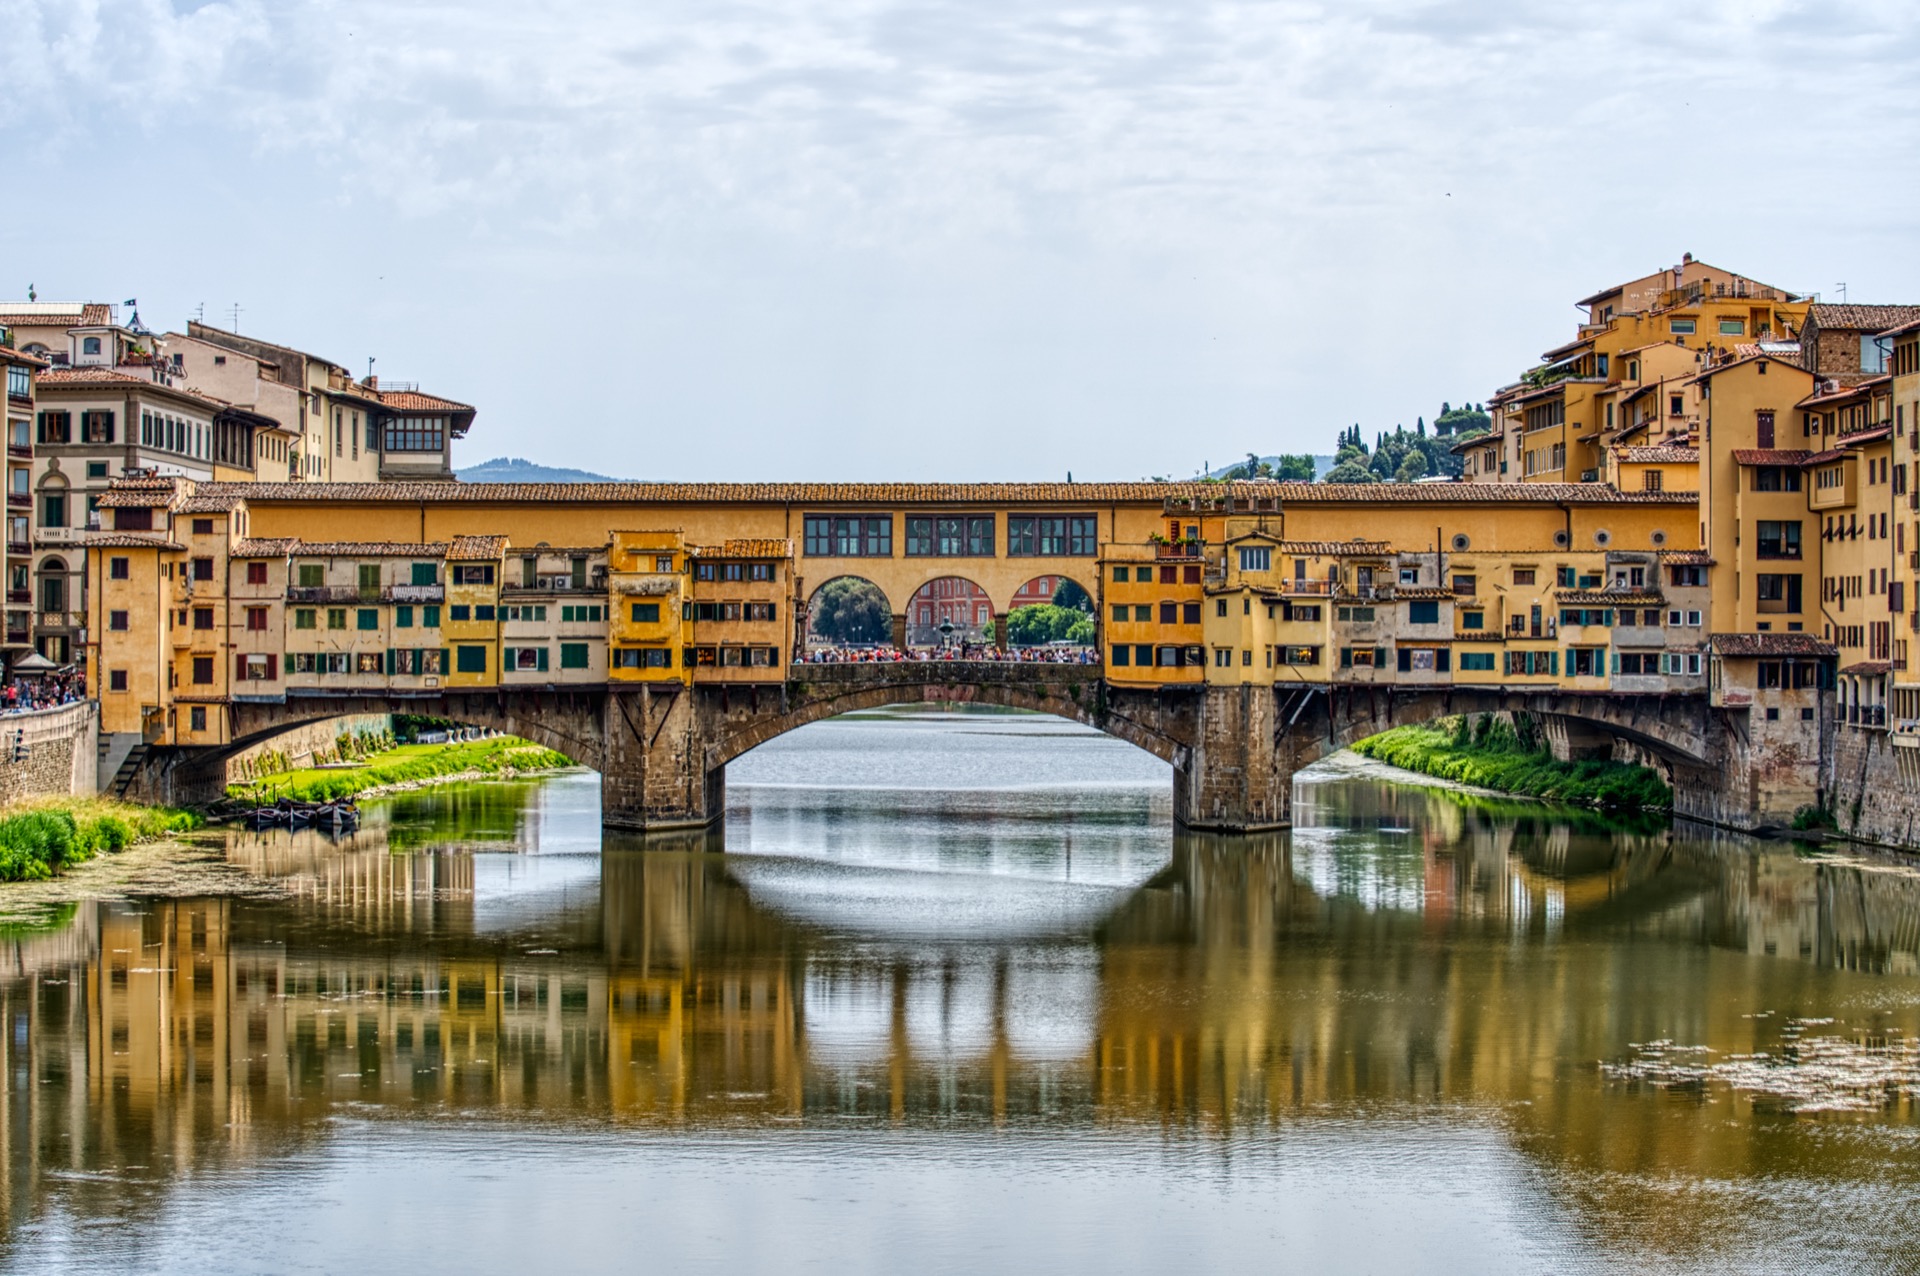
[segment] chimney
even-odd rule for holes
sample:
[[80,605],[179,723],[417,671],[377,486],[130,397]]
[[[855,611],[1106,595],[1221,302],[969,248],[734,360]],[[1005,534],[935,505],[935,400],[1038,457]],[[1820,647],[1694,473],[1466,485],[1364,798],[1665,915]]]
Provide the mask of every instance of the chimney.
[[365,384],[371,390],[378,392],[379,382],[377,375],[369,374]]

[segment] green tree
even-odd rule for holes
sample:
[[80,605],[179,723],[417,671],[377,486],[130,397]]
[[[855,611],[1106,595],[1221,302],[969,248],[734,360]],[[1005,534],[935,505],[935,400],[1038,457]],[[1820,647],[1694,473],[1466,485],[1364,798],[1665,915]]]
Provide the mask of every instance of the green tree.
[[1051,602],[1054,607],[1077,611],[1084,613],[1091,613],[1093,609],[1093,602],[1087,591],[1079,584],[1069,579],[1063,579],[1053,594]]
[[831,579],[815,594],[810,610],[811,630],[817,636],[834,643],[883,643],[890,640],[892,631],[891,611],[887,598],[877,586],[861,578],[848,576]]
[[1281,455],[1278,459],[1277,477],[1282,481],[1313,482],[1316,472],[1316,462],[1311,454],[1299,454],[1297,455]]
[[1036,604],[1014,609],[1006,617],[1010,644],[1021,646],[1036,646],[1062,639],[1089,644],[1093,637],[1093,622],[1086,612],[1048,604]]
[[1361,462],[1349,460],[1335,466],[1323,478],[1322,482],[1340,484],[1361,484],[1378,482],[1377,477]]
[[1429,462],[1425,453],[1419,450],[1409,450],[1395,472],[1395,481],[1399,483],[1410,483],[1427,476],[1429,472]]

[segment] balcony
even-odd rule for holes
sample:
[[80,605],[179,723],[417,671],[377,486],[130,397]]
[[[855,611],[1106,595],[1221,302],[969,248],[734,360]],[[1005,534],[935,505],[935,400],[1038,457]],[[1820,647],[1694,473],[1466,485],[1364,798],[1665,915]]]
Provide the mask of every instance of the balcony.
[[63,611],[45,611],[40,613],[37,618],[38,627],[42,630],[61,630],[76,626],[84,622],[80,614]]
[[[518,594],[548,594],[557,593],[580,594],[605,594],[607,590],[606,573],[596,573],[591,582],[576,582],[567,577],[542,577],[535,585],[509,583],[502,586],[502,596]],[[738,585],[744,582],[732,581],[725,584]],[[707,585],[715,582],[703,581],[699,584]]]
[[6,600],[9,604],[26,604],[31,602],[30,589],[11,589],[7,591]]
[[1161,560],[1190,561],[1199,561],[1202,556],[1201,544],[1196,541],[1166,543],[1155,543],[1155,558]]
[[381,600],[394,603],[441,603],[445,596],[445,586],[437,584],[433,585],[395,585],[387,587],[381,592]]
[[8,630],[6,634],[6,646],[25,646],[29,644],[30,638],[27,631]]
[[7,453],[10,458],[31,460],[33,456],[33,450],[30,444],[15,443],[8,443]]
[[25,541],[10,539],[7,544],[7,551],[9,555],[25,556],[31,552],[31,545]]
[[1328,596],[1334,592],[1336,582],[1296,578],[1283,583],[1279,591],[1288,595],[1305,595]]
[[364,592],[357,588],[348,586],[330,587],[326,586],[316,587],[290,586],[286,592],[287,601],[295,603],[373,603],[381,601],[380,592],[374,591]]
[[8,492],[6,504],[9,509],[31,510],[32,506],[32,497],[30,493]]

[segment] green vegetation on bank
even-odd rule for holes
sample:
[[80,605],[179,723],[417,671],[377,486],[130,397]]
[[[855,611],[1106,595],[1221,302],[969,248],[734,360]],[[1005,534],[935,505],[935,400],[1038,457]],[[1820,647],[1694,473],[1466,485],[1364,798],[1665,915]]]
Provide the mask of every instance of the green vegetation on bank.
[[229,799],[264,804],[288,797],[303,801],[322,801],[352,796],[370,789],[470,773],[489,775],[551,770],[574,765],[566,756],[515,737],[501,736],[481,740],[446,744],[406,744],[367,757],[351,768],[292,770],[228,787]]
[[188,811],[123,803],[101,798],[58,798],[27,801],[8,807],[0,820],[0,881],[44,880],[63,867],[87,861],[102,851],[118,851],[138,841],[198,828],[201,817]]
[[1644,767],[1608,760],[1556,761],[1535,732],[1531,722],[1522,717],[1518,732],[1512,722],[1489,715],[1443,719],[1435,724],[1394,728],[1355,744],[1354,751],[1396,767],[1482,788],[1565,803],[1622,810],[1671,810],[1672,792],[1656,773]]

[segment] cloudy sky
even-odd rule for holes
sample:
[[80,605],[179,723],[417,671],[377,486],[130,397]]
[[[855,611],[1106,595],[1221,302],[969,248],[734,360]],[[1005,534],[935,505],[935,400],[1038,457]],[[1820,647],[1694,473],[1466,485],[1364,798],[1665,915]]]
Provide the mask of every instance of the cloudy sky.
[[1053,4],[1045,0],[659,0],[655,2],[0,0],[0,114],[9,140],[0,296],[139,301],[150,326],[180,327],[196,310],[245,330],[478,405],[462,463],[507,454],[636,478],[1123,478],[1186,474],[1250,451],[1325,450],[1344,424],[1372,431],[1487,394],[1572,331],[1575,297],[1676,261],[1683,251],[1783,286],[1861,301],[1920,301],[1915,169],[1920,13],[1910,0],[1624,0],[1606,7],[1530,0]]

